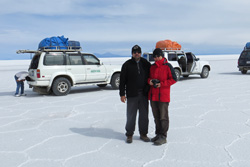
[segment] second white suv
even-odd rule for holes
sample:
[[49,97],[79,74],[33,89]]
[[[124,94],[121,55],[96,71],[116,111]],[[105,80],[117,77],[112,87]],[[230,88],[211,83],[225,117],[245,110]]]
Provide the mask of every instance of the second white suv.
[[[187,77],[190,75],[200,75],[202,79],[203,78],[207,78],[211,69],[209,62],[205,61],[200,61],[198,57],[197,59],[194,54],[191,52],[186,52],[179,50],[163,50],[164,56],[173,67],[175,71],[176,77],[177,75],[177,80],[180,80],[180,76]],[[149,62],[154,63],[153,53],[143,53],[143,56],[141,56],[149,61]]]
[[86,53],[82,53],[78,50],[51,50],[45,49],[41,51],[20,50],[16,53],[34,53],[29,69],[29,75],[30,81],[27,83],[32,87],[34,91],[39,93],[44,94],[51,92],[58,96],[67,95],[70,91],[72,86],[79,86],[89,84],[95,84],[101,87],[111,84],[112,88],[117,89],[119,88],[121,66],[117,65],[104,65],[97,57],[92,54]]

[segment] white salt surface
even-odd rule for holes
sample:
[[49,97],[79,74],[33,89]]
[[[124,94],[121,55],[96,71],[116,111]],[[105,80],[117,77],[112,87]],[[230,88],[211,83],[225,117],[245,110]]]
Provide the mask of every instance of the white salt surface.
[[[0,167],[97,167],[195,167],[246,167],[250,165],[250,72],[244,75],[239,72],[237,66],[237,59],[239,55],[220,55],[218,56],[200,56],[200,60],[209,60],[212,69],[208,78],[203,80],[198,76],[191,76],[180,81],[172,86],[171,92],[170,115],[170,126],[167,145],[155,146],[151,143],[142,142],[139,138],[138,130],[136,127],[133,143],[129,144],[125,143],[125,137],[126,105],[120,102],[119,90],[112,90],[110,86],[102,89],[96,86],[88,86],[73,88],[70,94],[61,97],[50,95],[40,95],[32,91],[26,83],[25,87],[26,97],[14,97],[15,86],[14,74],[19,71],[27,70],[30,60],[0,61],[0,76],[2,80],[0,84]],[[128,58],[111,59],[102,59],[105,64],[121,64]],[[149,138],[154,136],[154,122],[150,108]]]

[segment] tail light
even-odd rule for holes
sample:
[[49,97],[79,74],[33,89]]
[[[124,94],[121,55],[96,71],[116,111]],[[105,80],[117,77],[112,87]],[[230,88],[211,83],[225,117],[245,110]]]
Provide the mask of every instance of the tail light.
[[40,78],[40,69],[37,69],[37,78]]

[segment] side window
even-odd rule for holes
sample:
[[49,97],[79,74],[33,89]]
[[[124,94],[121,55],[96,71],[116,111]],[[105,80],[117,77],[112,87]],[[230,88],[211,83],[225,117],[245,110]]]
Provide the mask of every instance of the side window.
[[177,58],[176,53],[168,53],[168,60],[171,61],[177,61]]
[[100,63],[98,59],[92,55],[83,55],[84,61],[85,61],[87,65],[100,65]]
[[147,59],[147,54],[143,54],[142,58],[143,57],[145,59]]
[[186,58],[184,56],[184,54],[179,54],[177,55],[178,59],[178,60],[182,58]]
[[187,60],[189,61],[193,59],[191,53],[186,53]]
[[69,55],[69,60],[71,65],[83,65],[83,64],[82,60],[81,55]]
[[153,54],[149,54],[149,61],[154,61]]
[[49,66],[54,65],[64,65],[64,55],[62,54],[56,54],[50,53],[52,54],[47,54],[45,55],[44,64],[45,65]]

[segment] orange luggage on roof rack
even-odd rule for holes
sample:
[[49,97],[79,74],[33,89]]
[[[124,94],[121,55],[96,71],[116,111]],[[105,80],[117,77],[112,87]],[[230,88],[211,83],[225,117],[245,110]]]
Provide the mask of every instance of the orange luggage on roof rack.
[[181,50],[181,45],[178,43],[174,41],[172,43],[172,50]]
[[156,44],[156,48],[159,48],[163,50],[181,50],[181,45],[178,43],[174,41],[168,40],[161,40],[163,41],[158,41]]

